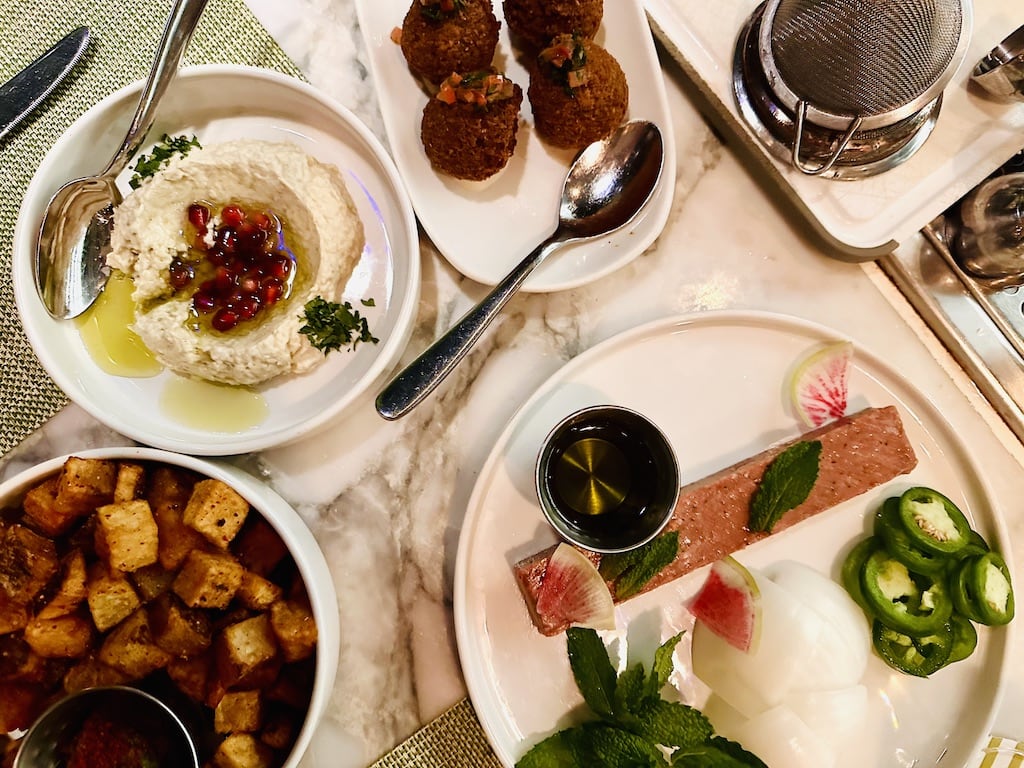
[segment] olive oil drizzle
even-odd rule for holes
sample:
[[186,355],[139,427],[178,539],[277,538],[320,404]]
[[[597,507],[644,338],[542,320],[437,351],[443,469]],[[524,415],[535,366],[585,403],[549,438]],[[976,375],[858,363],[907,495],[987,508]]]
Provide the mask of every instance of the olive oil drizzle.
[[558,459],[553,472],[553,489],[578,513],[588,515],[600,515],[618,508],[628,495],[631,483],[631,473],[628,460],[620,448],[600,437],[585,437],[568,446]]

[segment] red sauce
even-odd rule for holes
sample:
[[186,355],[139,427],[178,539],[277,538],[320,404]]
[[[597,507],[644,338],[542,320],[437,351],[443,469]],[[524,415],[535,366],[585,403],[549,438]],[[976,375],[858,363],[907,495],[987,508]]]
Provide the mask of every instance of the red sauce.
[[71,744],[66,768],[156,768],[159,764],[155,751],[142,734],[127,725],[118,722],[104,713],[93,713],[86,718]]

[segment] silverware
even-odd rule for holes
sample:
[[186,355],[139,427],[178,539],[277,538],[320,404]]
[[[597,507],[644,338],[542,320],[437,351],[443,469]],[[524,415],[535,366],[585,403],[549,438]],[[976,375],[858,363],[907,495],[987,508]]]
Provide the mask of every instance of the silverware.
[[81,58],[88,46],[90,35],[87,27],[79,27],[71,32],[32,62],[24,69],[0,87],[0,140],[4,137],[47,98],[67,76]]
[[658,185],[664,158],[663,140],[659,128],[651,122],[637,120],[625,124],[605,139],[592,143],[579,154],[569,169],[563,184],[556,230],[529,254],[484,298],[439,339],[387,384],[376,400],[376,409],[386,420],[398,419],[417,405],[454,369],[532,272],[552,253],[569,243],[605,235],[626,225],[641,211]]
[[56,319],[70,319],[84,312],[101,293],[108,277],[104,262],[113,223],[113,208],[122,201],[114,181],[140,147],[155,119],[157,106],[174,76],[207,0],[176,0],[168,19],[137,109],[123,142],[104,170],[96,175],[71,180],[61,187],[47,205],[36,243],[35,275],[38,292],[48,312]]

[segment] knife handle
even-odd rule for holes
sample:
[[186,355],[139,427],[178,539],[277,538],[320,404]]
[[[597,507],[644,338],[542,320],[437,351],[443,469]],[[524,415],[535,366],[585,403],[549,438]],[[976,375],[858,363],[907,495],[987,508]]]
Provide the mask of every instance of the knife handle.
[[182,57],[208,0],[176,0],[156,52],[153,63],[138,106],[123,143],[102,174],[106,176],[115,176],[121,172],[143,143],[155,119],[157,105],[176,73]]

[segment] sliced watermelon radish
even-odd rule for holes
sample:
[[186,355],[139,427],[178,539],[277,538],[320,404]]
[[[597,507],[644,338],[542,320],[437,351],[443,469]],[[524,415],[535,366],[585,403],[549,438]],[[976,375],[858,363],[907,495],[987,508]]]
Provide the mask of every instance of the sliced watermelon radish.
[[760,634],[761,618],[761,608],[760,591],[751,573],[741,564],[729,555],[712,564],[708,577],[690,606],[690,611],[713,632],[738,650],[750,653],[755,652]]
[[801,420],[808,426],[817,427],[844,416],[847,408],[848,390],[848,374],[853,352],[852,342],[844,341],[829,344],[815,349],[798,363],[790,378],[788,387],[791,399]]
[[536,612],[547,622],[554,624],[566,623],[594,629],[610,630],[615,628],[614,606],[611,594],[604,580],[593,563],[577,549],[566,543],[561,543],[556,548],[547,565],[536,603]]

